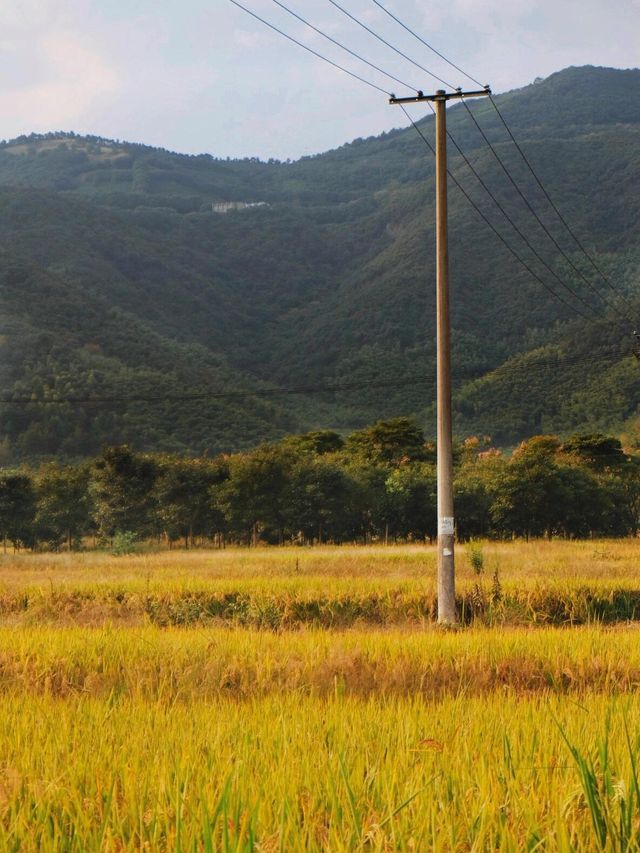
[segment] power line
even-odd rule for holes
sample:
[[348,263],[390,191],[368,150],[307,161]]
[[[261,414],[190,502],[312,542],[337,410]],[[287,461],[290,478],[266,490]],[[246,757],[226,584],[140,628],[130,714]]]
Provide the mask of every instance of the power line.
[[405,82],[376,65],[323,31],[311,23],[278,0],[271,0],[278,6],[311,29],[342,49],[354,57],[385,76],[405,87],[414,91],[418,91],[419,87],[415,87]]
[[353,21],[379,41],[384,44],[396,53],[430,76],[437,80],[449,88],[454,88],[452,85],[433,72],[429,70],[416,61],[412,59],[399,49],[386,40],[343,7],[335,0],[329,0],[330,3],[342,12],[342,13]]
[[[610,280],[602,270],[580,240],[552,199],[550,195],[512,131],[491,93],[489,99],[498,116],[509,136],[540,189],[565,228],[597,274],[602,278],[613,294],[625,304],[633,316],[635,309],[625,295]],[[378,0],[372,0],[372,2],[421,43],[455,69],[478,85],[483,85],[477,79],[461,68],[430,44],[400,19],[392,13]],[[547,232],[550,237],[567,262],[571,265],[574,270],[599,296],[605,303],[617,310],[614,306],[607,302],[597,289],[586,279],[584,275],[567,256],[551,235]],[[546,232],[547,230],[523,196],[523,198]],[[484,135],[465,102],[466,108],[480,131]],[[629,319],[620,312],[621,317],[626,321]],[[485,137],[486,142],[490,145],[489,140]]]
[[511,226],[526,244],[529,249],[544,267],[562,287],[589,310],[593,312],[595,316],[599,316],[597,310],[559,276],[553,268],[547,263],[528,238],[511,217],[480,175],[454,138],[451,133],[447,133],[448,137],[462,158],[464,162],[471,171],[490,198]]
[[427,380],[427,376],[416,376],[403,379],[385,380],[372,380],[364,382],[355,382],[337,383],[330,385],[305,385],[275,388],[262,388],[245,391],[211,391],[185,395],[144,395],[126,396],[118,395],[101,397],[93,396],[59,398],[47,400],[34,400],[30,398],[0,398],[0,404],[13,405],[28,405],[67,404],[82,405],[124,403],[148,403],[181,402],[212,400],[224,400],[249,399],[276,396],[348,391],[380,388],[399,387]]
[[[572,261],[543,222],[516,182],[466,103],[462,102],[501,167],[529,210],[565,260],[587,285],[603,302],[616,310],[626,323],[629,319],[604,298],[601,293]],[[507,124],[494,99],[490,99],[505,128],[547,199],[581,250],[598,273],[617,297],[625,302],[632,314],[634,310],[629,301],[616,289],[581,243],[553,202]],[[558,282],[586,307],[597,315],[595,309],[560,279],[539,254],[511,219],[473,167],[449,132],[449,137],[469,167],[504,215],[533,253]],[[279,34],[351,77],[381,92],[388,94],[385,90],[307,46],[250,10],[235,0],[229,1]],[[322,31],[277,0],[276,4],[327,39],[383,75],[409,88],[415,88],[384,70]],[[381,42],[421,70],[448,86],[452,85],[429,70],[397,48],[345,9],[335,0],[329,0],[335,7]],[[376,0],[372,1],[416,38],[450,65],[481,86],[478,80],[464,71],[418,35]]]
[[[567,291],[598,317],[596,310],[558,276],[555,272],[543,259],[520,229],[512,221],[502,206],[491,192],[450,134],[448,133],[450,139],[478,180],[508,221],[514,228],[535,256],[559,283]],[[235,5],[281,35],[324,61],[364,83],[382,92],[384,90],[338,64],[300,42],[250,10],[235,0],[229,0]],[[329,40],[386,76],[404,85],[408,85],[399,80],[379,67],[374,65],[322,31],[298,15],[278,0],[274,0],[278,5]],[[401,52],[346,10],[334,0],[329,0],[333,5],[375,37],[393,50],[397,52],[414,65],[427,73],[431,73],[405,54]],[[545,288],[566,305],[579,313],[586,320],[590,319],[576,308],[570,305],[543,282],[517,254],[518,259],[525,267]],[[484,216],[483,216],[494,232],[500,237],[501,241],[507,245],[504,239]],[[451,85],[435,75],[431,75],[447,85]],[[470,200],[468,193],[463,194]],[[415,123],[410,119],[416,128]],[[405,114],[409,117],[405,110]]]
[[[598,289],[594,287],[575,265],[550,232],[522,191],[473,115],[464,99],[463,104],[503,170],[524,202],[543,230],[566,261],[604,303],[608,304]],[[434,76],[448,87],[453,88],[451,84],[426,69],[406,54],[398,49],[392,44],[341,6],[336,0],[328,0],[331,4],[377,39],[418,68]],[[597,314],[596,310],[574,290],[565,283],[561,279],[533,248],[529,240],[517,229],[520,235],[539,260],[558,282],[589,310]],[[500,205],[501,210],[509,221],[512,221]],[[469,167],[473,168],[466,157],[462,155]],[[455,144],[452,135],[448,133],[448,137]],[[482,182],[485,189],[489,192],[486,184]],[[453,63],[446,60],[451,66],[456,67]],[[490,193],[493,200],[497,204],[495,197]],[[626,316],[619,314],[626,321]],[[473,170],[478,178],[477,172]],[[460,148],[456,145],[461,154]]]
[[[452,172],[448,171],[449,176],[471,205],[511,253],[539,284],[571,310],[577,312],[584,320],[591,321],[580,309],[566,301],[563,297],[551,288],[545,282],[510,245],[462,186]],[[526,236],[510,218],[500,203],[480,176],[450,133],[446,134],[472,172],[503,215],[512,226],[532,252],[566,290],[598,316],[592,306],[584,301],[570,286],[565,284],[541,257]],[[435,154],[434,149],[402,104],[401,105],[402,110],[431,152]]]
[[[509,250],[540,284],[564,304],[572,310],[574,310],[587,321],[589,318],[576,308],[572,306],[550,288],[546,284],[506,242],[488,219],[479,209],[459,183],[449,171],[449,174],[468,200],[489,226]],[[317,57],[364,83],[384,92],[381,88],[376,86],[358,75],[348,70],[290,36],[264,19],[257,15],[235,0],[229,0],[235,5],[281,35],[307,50]],[[355,53],[345,46],[333,39],[298,15],[283,4],[278,0],[274,0],[278,5],[310,27],[338,45],[344,50],[352,54],[367,64],[372,65],[367,60]],[[540,261],[558,280],[562,286],[569,290],[572,294],[589,308],[593,309],[563,282],[538,254],[520,230],[514,224],[514,227],[532,251]],[[449,133],[449,137],[455,145],[461,155],[465,160],[485,189],[493,199],[509,222],[510,220],[508,216],[500,204],[491,193],[461,150]],[[405,114],[424,141],[434,154],[433,150],[429,143],[403,107],[402,108]],[[333,4],[356,22],[360,23],[357,19],[336,3],[335,0],[330,0]],[[397,81],[397,79],[377,66],[372,66],[389,78]],[[376,37],[388,44],[372,30],[365,25],[361,24],[366,30]],[[407,57],[404,57],[414,64],[412,60]]]
[[504,374],[511,375],[522,372],[528,375],[536,370],[555,369],[561,365],[575,366],[582,365],[592,365],[604,362],[621,362],[626,358],[633,357],[631,352],[626,355],[613,353],[604,354],[597,358],[592,356],[586,356],[564,357],[558,353],[552,358],[535,360],[531,362],[512,363],[518,358],[533,358],[530,352],[513,355],[504,363],[488,370],[482,375],[465,381],[476,382],[486,380],[495,375],[499,376]]
[[[574,263],[547,227],[514,178],[497,151],[495,147],[479,123],[468,105],[463,98],[463,105],[472,121],[510,182],[528,209],[534,217],[544,232],[551,241],[567,263],[573,270],[602,301],[606,305],[610,304],[596,287],[588,280],[584,274]],[[627,319],[615,305],[611,305],[619,314],[626,323]]]
[[[514,223],[482,179],[452,136],[447,134],[470,169],[497,206],[501,212],[523,240],[535,256],[559,283],[566,290],[596,316],[599,316],[595,309],[561,279],[549,265],[543,259],[520,229]],[[482,218],[501,241],[523,266],[544,288],[572,310],[576,311],[582,318],[588,321],[588,317],[550,288],[510,246],[462,187],[456,179],[449,173],[463,194]],[[305,45],[259,16],[235,0],[229,0],[235,5],[284,37],[341,71],[378,91],[388,94],[381,88]],[[386,76],[410,88],[410,86],[367,60],[305,20],[283,4],[277,0],[273,0],[281,7],[323,36],[368,65]],[[329,0],[333,5],[383,43],[402,56],[414,65],[447,85],[451,85],[429,71],[393,46],[337,3],[336,0]],[[502,161],[498,160],[510,179],[529,207],[529,203],[516,185]],[[405,110],[406,115],[425,142],[431,149],[431,146]],[[451,65],[456,68],[455,64],[446,59],[443,54],[439,54]],[[552,239],[556,246],[562,251],[553,237]],[[597,288],[595,292],[602,298]],[[539,222],[536,212],[531,208]],[[435,51],[432,47],[422,40],[431,49]],[[475,78],[466,75],[476,82]],[[546,230],[545,226],[540,222],[542,226]]]
[[[410,89],[418,90],[417,88],[396,77],[368,60],[323,31],[291,9],[279,0],[272,0],[275,4],[317,33],[361,61],[390,79]],[[490,194],[493,200],[497,205],[509,223],[509,218],[504,209],[490,192],[486,184],[482,181],[465,156],[451,135],[447,134],[459,152],[483,186],[486,191]],[[542,264],[547,268],[552,275],[554,275],[562,286],[566,287],[555,273],[535,251],[522,232],[516,229],[520,235],[525,241],[531,250]],[[581,298],[571,289],[572,295],[579,300]],[[358,20],[352,16],[340,7],[339,8],[355,20]],[[367,31],[377,36],[373,31],[366,27]],[[404,114],[408,116],[406,109]],[[588,304],[582,300],[585,305]],[[598,291],[595,292],[600,295]]]
[[240,3],[235,0],[228,0],[233,4],[245,12],[282,36],[337,69],[366,85],[384,94],[389,95],[390,93],[375,84],[356,74],[316,51],[267,21]]
[[485,85],[472,76],[450,60],[425,40],[396,16],[378,0],[372,0],[377,6],[421,43],[452,67],[476,84],[481,87]]
[[558,217],[579,248],[586,257],[594,269],[617,297],[623,300],[633,315],[635,310],[624,294],[616,287],[602,271],[575,233],[552,199],[511,130],[498,106],[490,94],[489,98],[497,114],[514,144],[542,192]]
[[[288,395],[305,395],[407,387],[411,385],[430,384],[434,381],[430,374],[420,374],[413,376],[388,380],[372,380],[341,383],[292,386],[244,391],[209,391],[186,395],[125,395],[70,397],[46,399],[18,398],[0,398],[0,405],[30,406],[67,405],[97,405],[143,403],[173,403],[200,402],[208,400],[238,400],[274,397]],[[466,382],[480,381],[495,373],[508,374],[555,368],[560,362],[567,365],[592,364],[621,361],[628,356],[618,353],[607,353],[598,357],[564,356],[558,353],[548,359],[537,359],[531,363],[513,364],[513,360],[526,356],[531,357],[531,353],[517,353],[510,357],[509,361],[488,369],[484,374],[460,376],[459,380]]]

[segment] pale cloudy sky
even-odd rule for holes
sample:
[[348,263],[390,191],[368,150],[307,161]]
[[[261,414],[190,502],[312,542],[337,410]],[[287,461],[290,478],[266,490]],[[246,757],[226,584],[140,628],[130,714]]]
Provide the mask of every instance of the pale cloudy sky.
[[[185,152],[208,152],[218,156],[296,157],[332,148],[359,136],[368,136],[404,123],[382,94],[354,81],[281,38],[224,0],[0,0],[0,139],[34,131],[68,130],[142,142]],[[380,1],[451,59],[498,92],[521,86],[569,65],[593,64],[624,68],[640,66],[640,0],[397,0]],[[283,0],[298,13],[397,76],[428,91],[438,85],[356,26],[327,0]],[[458,85],[468,82],[408,35],[369,0],[340,0],[341,4],[420,63]],[[271,0],[240,0],[245,5],[304,42],[385,88],[401,93],[401,87],[362,66],[285,13]]]

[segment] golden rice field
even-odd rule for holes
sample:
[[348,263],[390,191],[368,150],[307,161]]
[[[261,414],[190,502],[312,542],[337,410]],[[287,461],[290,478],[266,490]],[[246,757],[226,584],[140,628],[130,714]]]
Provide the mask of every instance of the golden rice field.
[[[378,627],[398,625],[422,626],[433,620],[435,609],[435,548],[424,546],[385,547],[260,548],[217,551],[161,552],[115,558],[105,553],[0,555],[0,619],[22,624],[102,625],[106,619],[117,623],[192,626],[218,624],[286,630],[300,626],[334,628],[368,625]],[[640,619],[640,541],[493,543],[458,548],[459,611],[462,621],[489,624],[580,624]],[[482,554],[482,574],[475,573],[470,558],[473,548]]]
[[429,609],[434,584],[434,550],[420,547],[287,549],[169,552],[116,558],[105,554],[52,555],[8,554],[0,560],[0,850],[105,851],[521,851],[640,850],[640,631],[634,622],[636,597],[640,600],[640,542],[534,543],[482,544],[482,574],[475,574],[470,555],[459,549],[461,605],[484,592],[489,603],[456,632],[434,626]]

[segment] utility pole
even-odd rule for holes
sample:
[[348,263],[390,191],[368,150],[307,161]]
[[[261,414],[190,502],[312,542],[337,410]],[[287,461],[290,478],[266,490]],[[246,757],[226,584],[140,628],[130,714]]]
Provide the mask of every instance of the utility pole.
[[451,94],[439,89],[434,95],[425,95],[419,91],[415,97],[396,98],[392,94],[389,104],[400,104],[426,101],[435,102],[436,134],[436,311],[437,345],[437,511],[438,515],[437,580],[438,622],[451,625],[456,623],[455,591],[453,473],[450,317],[448,251],[447,172],[447,149],[446,104],[448,100],[491,95],[489,86],[482,90],[463,93],[460,88]]

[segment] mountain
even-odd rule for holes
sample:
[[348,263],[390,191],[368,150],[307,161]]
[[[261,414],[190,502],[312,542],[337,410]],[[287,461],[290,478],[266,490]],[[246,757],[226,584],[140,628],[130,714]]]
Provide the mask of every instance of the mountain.
[[[61,132],[25,137],[0,144],[0,424],[0,461],[54,456],[78,457],[96,452],[102,444],[126,441],[142,449],[217,453],[323,425],[346,430],[381,417],[412,414],[433,434],[435,271],[434,159],[411,126],[291,163],[192,156],[116,141]],[[640,70],[569,68],[527,87],[495,97],[497,104],[557,206],[616,291],[602,279],[561,224],[526,167],[490,103],[480,98],[468,107],[571,262],[565,261],[530,215],[461,104],[449,109],[449,131],[546,265],[542,264],[489,201],[453,147],[449,170],[546,286],[564,293],[565,305],[519,264],[454,185],[449,189],[456,433],[486,432],[505,445],[535,432],[618,428],[638,414],[640,366],[632,354],[632,325],[640,313]],[[418,125],[427,139],[433,138],[433,119],[427,116]],[[279,394],[290,386],[319,389],[314,393]],[[583,300],[561,290],[553,272]],[[334,384],[360,386],[339,391],[321,390]],[[77,402],[41,403],[63,397]]]

